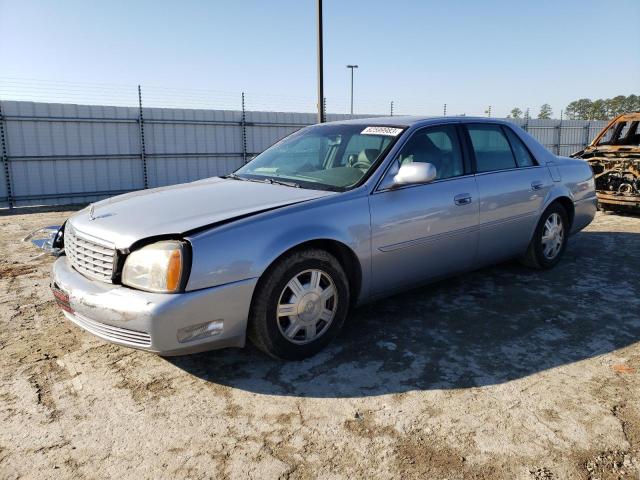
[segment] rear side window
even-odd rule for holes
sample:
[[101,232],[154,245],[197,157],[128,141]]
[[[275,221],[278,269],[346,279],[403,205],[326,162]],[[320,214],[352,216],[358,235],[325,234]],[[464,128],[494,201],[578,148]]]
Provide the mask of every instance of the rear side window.
[[536,163],[531,155],[528,150],[518,136],[510,128],[506,127],[504,129],[511,145],[518,167],[527,167],[536,165]]
[[491,171],[515,168],[516,162],[509,143],[502,130],[499,125],[483,124],[470,124],[467,127],[475,155],[478,172],[487,172]]

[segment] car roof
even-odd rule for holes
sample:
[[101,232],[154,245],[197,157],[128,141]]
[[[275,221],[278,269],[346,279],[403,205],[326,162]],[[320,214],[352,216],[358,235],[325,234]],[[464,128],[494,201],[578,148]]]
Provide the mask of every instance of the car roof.
[[370,125],[379,125],[405,127],[422,126],[433,124],[469,122],[478,123],[495,123],[506,124],[506,121],[492,118],[482,117],[454,116],[386,116],[382,117],[378,117],[362,118],[346,120],[326,122],[335,125],[339,124]]
[[615,119],[617,122],[624,121],[640,121],[640,111],[636,112],[632,112],[626,113],[621,115]]

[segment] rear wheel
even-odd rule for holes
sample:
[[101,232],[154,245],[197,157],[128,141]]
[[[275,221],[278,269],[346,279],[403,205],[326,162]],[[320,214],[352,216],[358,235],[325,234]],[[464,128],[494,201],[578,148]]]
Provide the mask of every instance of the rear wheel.
[[532,239],[525,256],[521,259],[524,264],[533,268],[542,269],[548,269],[553,267],[560,261],[565,249],[569,231],[569,224],[567,212],[561,204],[557,203],[553,203],[544,212],[537,226]]
[[339,262],[331,255],[323,250],[313,249],[306,249],[289,254],[281,259],[267,271],[259,283],[252,303],[248,329],[248,337],[259,349],[273,357],[281,359],[301,359],[314,355],[333,339],[342,327],[348,311],[349,299],[348,280]]

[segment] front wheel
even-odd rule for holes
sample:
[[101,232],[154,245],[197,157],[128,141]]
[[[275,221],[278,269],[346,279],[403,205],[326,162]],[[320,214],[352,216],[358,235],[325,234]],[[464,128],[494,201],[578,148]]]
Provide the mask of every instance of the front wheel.
[[345,321],[349,304],[349,290],[347,278],[339,262],[328,252],[316,249],[307,249],[291,253],[282,258],[264,274],[259,283],[251,307],[248,330],[248,336],[257,348],[275,358],[293,360],[306,358],[313,355],[319,351],[336,336]]
[[544,212],[537,226],[532,239],[525,256],[521,259],[524,264],[533,268],[542,269],[549,269],[556,265],[560,260],[565,250],[569,231],[569,224],[567,212],[563,206],[559,203],[553,203]]

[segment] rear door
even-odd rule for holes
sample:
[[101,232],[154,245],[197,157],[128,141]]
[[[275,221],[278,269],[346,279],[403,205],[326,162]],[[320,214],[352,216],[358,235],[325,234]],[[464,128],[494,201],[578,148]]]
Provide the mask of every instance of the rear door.
[[[405,145],[377,191],[370,196],[370,205],[372,236],[372,258],[373,280],[372,293],[375,295],[471,268],[474,263],[477,244],[478,204],[478,193],[474,176],[471,171],[469,161],[466,167],[456,125],[449,124],[424,128],[415,132]],[[400,165],[412,162],[432,163],[436,167],[437,177],[432,183],[394,188],[384,187],[395,174]]]
[[479,194],[479,222],[478,265],[489,264],[521,254],[525,252],[538,219],[539,211],[546,195],[553,183],[546,168],[539,165],[524,144],[510,127],[489,123],[471,123],[466,125],[467,139],[473,153]]

